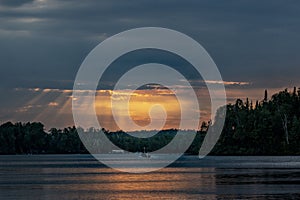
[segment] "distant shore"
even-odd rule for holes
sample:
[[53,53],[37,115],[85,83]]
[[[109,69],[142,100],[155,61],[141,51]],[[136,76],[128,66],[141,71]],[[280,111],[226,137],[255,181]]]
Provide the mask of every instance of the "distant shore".
[[[174,162],[167,167],[169,167],[208,168],[206,167],[223,168],[291,168],[300,169],[300,156],[207,156],[200,160],[198,156],[192,155],[184,155]],[[87,167],[107,167],[97,160],[90,154],[37,154],[35,155],[0,155],[0,167],[8,167],[12,165],[29,166],[40,167],[38,166],[47,167],[50,163],[53,168],[54,167],[60,167],[63,163],[69,167],[76,167],[76,165],[79,165]],[[135,157],[131,154],[130,159],[124,154],[117,157],[119,158],[114,158],[112,162],[117,162],[119,161],[126,166],[127,162],[134,166],[134,162],[138,162],[141,158]],[[67,165],[67,163],[74,163],[74,162],[78,164],[74,165]],[[106,154],[108,158],[112,155]],[[50,162],[55,161],[54,165]],[[155,159],[151,160],[155,163]],[[121,158],[125,155],[124,159]]]

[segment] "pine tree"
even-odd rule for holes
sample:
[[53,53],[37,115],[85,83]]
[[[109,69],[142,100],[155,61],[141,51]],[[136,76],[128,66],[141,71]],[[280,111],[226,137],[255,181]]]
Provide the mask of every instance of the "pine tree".
[[267,102],[268,100],[268,92],[269,91],[265,90],[264,98],[263,102]]

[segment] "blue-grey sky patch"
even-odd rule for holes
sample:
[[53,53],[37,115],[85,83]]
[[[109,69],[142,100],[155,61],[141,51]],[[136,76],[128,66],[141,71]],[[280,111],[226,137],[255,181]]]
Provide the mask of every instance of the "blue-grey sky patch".
[[[204,46],[216,63],[225,81],[235,83],[246,82],[251,84],[230,84],[225,87],[242,90],[257,89],[258,93],[267,88],[280,88],[296,86],[300,86],[299,76],[300,72],[300,13],[300,1],[294,0],[229,0],[225,1],[215,0],[172,1],[168,0],[159,1],[137,0],[130,1],[64,0],[0,0],[0,89],[7,92],[0,102],[6,109],[0,115],[1,120],[8,119],[9,112],[13,112],[13,106],[23,99],[19,92],[15,92],[15,88],[46,88],[71,89],[78,69],[85,56],[100,42],[112,35],[131,28],[150,26],[170,28],[187,34]],[[131,64],[124,59],[120,67]],[[141,57],[137,56],[132,58],[138,61]],[[176,65],[177,61],[173,59],[171,63]]]

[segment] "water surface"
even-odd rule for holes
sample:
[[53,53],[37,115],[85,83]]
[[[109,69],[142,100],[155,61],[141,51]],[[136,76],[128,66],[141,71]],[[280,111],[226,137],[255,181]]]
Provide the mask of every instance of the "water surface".
[[69,199],[80,199],[84,200],[93,199],[210,199],[300,199],[300,157],[210,157],[200,160],[195,156],[185,156],[170,166],[159,171],[143,174],[132,174],[120,172],[106,167],[98,162],[91,155],[18,155],[14,156],[0,156],[0,199],[56,199],[60,200]]

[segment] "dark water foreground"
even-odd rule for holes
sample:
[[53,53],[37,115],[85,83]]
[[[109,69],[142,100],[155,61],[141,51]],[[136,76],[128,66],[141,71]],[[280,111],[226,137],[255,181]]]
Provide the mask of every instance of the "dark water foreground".
[[22,156],[0,156],[0,199],[53,199],[57,200],[74,199],[195,199],[300,199],[300,157],[210,157],[200,160],[195,156],[185,156],[169,167],[158,171],[144,174],[132,174],[119,172],[102,165],[89,155],[51,155],[29,156],[20,155]]

